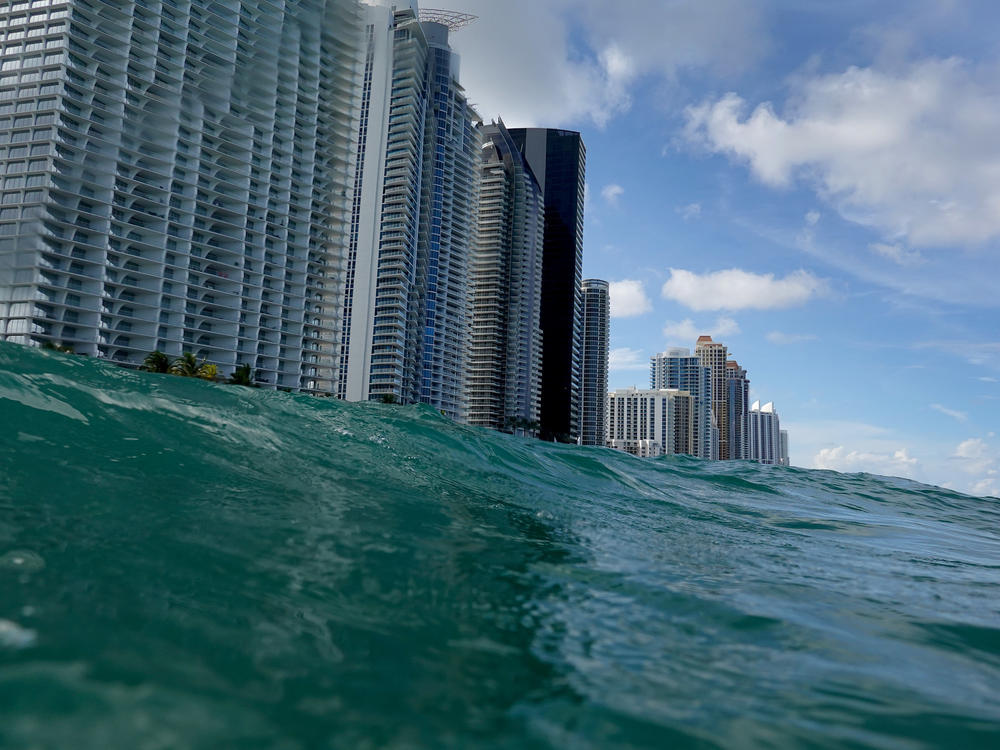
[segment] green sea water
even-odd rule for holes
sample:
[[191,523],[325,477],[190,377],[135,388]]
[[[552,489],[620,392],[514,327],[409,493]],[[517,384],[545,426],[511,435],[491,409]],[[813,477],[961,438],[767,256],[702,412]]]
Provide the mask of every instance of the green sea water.
[[1000,748],[1000,510],[997,503],[899,479],[687,459],[638,460],[619,453],[517,439],[450,423],[429,409],[339,402],[129,371],[83,358],[0,344],[0,747],[5,748],[696,748]]

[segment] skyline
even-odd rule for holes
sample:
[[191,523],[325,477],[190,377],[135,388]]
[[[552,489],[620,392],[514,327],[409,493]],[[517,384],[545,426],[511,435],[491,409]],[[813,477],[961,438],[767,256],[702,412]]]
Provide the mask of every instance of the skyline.
[[[579,129],[589,147],[584,275],[612,281],[611,389],[645,383],[650,356],[673,346],[693,347],[697,336],[709,333],[749,370],[752,400],[774,401],[791,436],[792,465],[898,475],[977,494],[1000,496],[1000,343],[995,332],[1000,210],[989,176],[1000,161],[1000,150],[991,136],[1000,120],[997,43],[988,35],[1000,13],[983,2],[862,4],[701,2],[619,3],[611,16],[597,0],[558,0],[542,6],[515,0],[498,9],[481,0],[454,0],[454,10],[480,15],[480,21],[455,34],[454,46],[463,59],[463,83],[484,121],[500,115],[510,127],[538,125]],[[521,52],[499,77],[491,60],[514,40]]]

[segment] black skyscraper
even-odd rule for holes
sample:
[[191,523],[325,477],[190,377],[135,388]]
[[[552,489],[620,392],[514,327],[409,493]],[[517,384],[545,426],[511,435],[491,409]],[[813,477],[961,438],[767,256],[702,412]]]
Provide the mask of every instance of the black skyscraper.
[[531,168],[544,194],[545,208],[545,227],[541,313],[542,342],[541,437],[575,441],[579,433],[579,413],[582,352],[582,301],[580,287],[582,279],[583,219],[585,173],[585,148],[580,133],[564,130],[534,128],[530,129],[510,129],[510,134]]

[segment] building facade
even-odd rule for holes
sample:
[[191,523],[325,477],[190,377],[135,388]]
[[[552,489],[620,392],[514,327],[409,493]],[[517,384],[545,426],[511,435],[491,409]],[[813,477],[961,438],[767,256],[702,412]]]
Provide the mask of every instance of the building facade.
[[542,336],[540,325],[544,223],[544,202],[540,187],[502,121],[482,128],[483,143],[480,182],[477,239],[471,258],[469,293],[470,333],[466,383],[467,421],[473,425],[508,431],[534,431],[538,427],[540,408]]
[[689,444],[693,413],[691,395],[685,391],[674,389],[637,389],[633,387],[614,391],[608,394],[608,429],[606,445],[611,448],[624,451],[640,457],[651,457],[669,454],[684,453],[683,448]]
[[361,132],[356,157],[357,173],[343,306],[346,325],[340,342],[344,384],[338,394],[349,400],[389,399],[404,403],[425,402],[454,419],[463,413],[465,362],[468,328],[466,313],[469,257],[475,233],[479,155],[478,121],[459,82],[459,60],[449,46],[449,25],[435,21],[422,21],[415,1],[393,3],[384,0],[367,8],[366,43],[361,109]]
[[785,466],[790,466],[790,462],[788,438],[788,431],[783,429],[779,431],[779,464]]
[[650,387],[654,389],[681,389],[691,394],[693,415],[689,444],[679,452],[705,459],[712,459],[712,407],[711,372],[709,368],[703,365],[699,357],[691,354],[689,350],[684,348],[672,348],[651,358]]
[[779,416],[774,407],[773,403],[769,402],[761,406],[759,401],[755,401],[750,408],[749,419],[750,459],[765,464],[778,464],[781,458],[781,433]]
[[710,336],[700,336],[696,342],[695,352],[704,367],[708,367],[711,373],[711,403],[713,426],[718,432],[718,445],[717,454],[712,457],[721,460],[727,460],[731,457],[729,453],[728,414],[726,403],[727,390],[726,375],[727,347],[719,342],[714,342]]
[[726,361],[726,399],[729,458],[733,460],[746,460],[750,459],[749,442],[749,381],[746,370],[735,361]]
[[566,130],[533,128],[529,129],[511,129],[510,133],[541,187],[545,205],[545,220],[541,320],[543,334],[541,415],[541,437],[576,442],[580,428],[580,389],[582,358],[582,305],[581,290],[583,258],[583,230],[586,150],[580,133]]
[[597,279],[587,279],[582,282],[582,333],[581,400],[580,411],[581,419],[580,442],[584,445],[604,445],[606,441],[609,349],[610,337],[610,311],[609,282]]
[[0,215],[0,338],[27,344],[58,342],[80,353],[137,365],[153,349],[172,355],[191,352],[226,371],[247,363],[259,384],[328,394],[337,390],[342,286],[350,218],[359,9],[350,0],[211,0],[135,3],[69,1],[54,3],[5,3],[0,9],[0,36],[5,41],[0,86],[0,165],[3,175]]

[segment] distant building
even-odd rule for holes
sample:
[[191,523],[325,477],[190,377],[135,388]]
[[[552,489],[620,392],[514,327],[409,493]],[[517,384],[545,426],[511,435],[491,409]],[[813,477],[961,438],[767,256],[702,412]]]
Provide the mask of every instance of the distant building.
[[651,358],[650,387],[654,389],[678,389],[686,391],[691,395],[693,416],[689,442],[679,452],[707,459],[712,458],[712,412],[711,371],[709,367],[703,365],[700,358],[684,348],[672,348]]
[[729,452],[728,411],[726,405],[727,388],[726,383],[726,373],[727,349],[725,345],[719,342],[714,342],[711,336],[699,336],[696,344],[695,351],[703,366],[708,367],[711,373],[711,404],[714,426],[718,431],[718,450],[716,458],[727,461],[730,457]]
[[502,122],[482,127],[483,145],[480,173],[478,235],[470,262],[470,337],[466,381],[467,421],[474,425],[509,431],[536,429],[540,407],[542,333],[540,325],[544,223],[544,202],[540,187]]
[[790,466],[789,448],[788,439],[788,434],[787,430],[780,430],[779,435],[780,442],[779,455],[779,464],[785,466]]
[[581,390],[581,444],[586,445],[605,445],[607,429],[607,407],[610,317],[609,282],[596,279],[585,279],[582,284],[583,316],[582,338],[583,342]]
[[727,390],[726,397],[729,459],[734,460],[748,460],[750,456],[749,443],[749,387],[750,383],[745,369],[741,368],[737,362],[731,360],[726,362],[726,382]]
[[749,417],[750,459],[765,464],[778,464],[781,458],[780,418],[771,401],[762,406],[759,401],[755,401],[750,408]]
[[270,4],[223,0],[153,3],[25,0],[0,6],[0,31],[5,37],[0,116],[0,174],[4,175],[0,227],[0,339],[26,344],[61,343],[82,354],[138,365],[154,349],[175,357],[186,351],[217,365],[226,376],[238,365],[249,365],[257,384],[326,394],[337,391],[342,289],[349,235],[360,13],[354,0]]
[[543,332],[541,420],[541,437],[576,441],[580,428],[579,417],[582,352],[582,305],[581,290],[583,259],[583,231],[586,151],[580,133],[566,130],[531,128],[509,130],[542,189],[545,207],[545,218],[541,326]]
[[682,449],[689,445],[693,414],[691,394],[675,389],[655,389],[641,390],[633,387],[614,391],[608,394],[608,423],[607,446],[642,457],[647,457],[686,452]]

